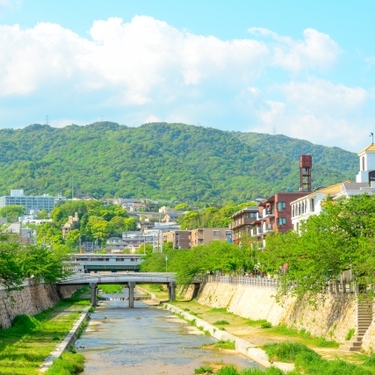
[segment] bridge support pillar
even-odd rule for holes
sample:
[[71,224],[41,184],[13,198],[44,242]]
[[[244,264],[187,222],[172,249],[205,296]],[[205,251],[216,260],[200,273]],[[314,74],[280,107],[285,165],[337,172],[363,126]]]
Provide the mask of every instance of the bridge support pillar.
[[128,282],[129,294],[129,308],[134,308],[134,294],[135,282]]
[[173,301],[172,302],[176,300],[176,284],[174,282],[170,282],[168,285],[168,291],[169,297],[169,301]]
[[92,306],[96,307],[97,297],[97,284],[95,283],[90,283],[91,293],[91,302]]

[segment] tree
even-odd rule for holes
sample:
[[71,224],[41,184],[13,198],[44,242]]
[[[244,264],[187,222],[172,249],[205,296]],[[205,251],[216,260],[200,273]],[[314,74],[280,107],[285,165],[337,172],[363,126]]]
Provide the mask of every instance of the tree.
[[7,220],[7,222],[12,223],[18,222],[19,216],[21,216],[25,214],[25,210],[23,206],[15,205],[8,205],[10,206],[5,206],[0,209],[0,217],[8,219]]
[[375,281],[374,276],[375,259],[374,255],[375,235],[375,197],[364,194],[359,196],[341,199],[336,201],[326,200],[323,206],[323,212],[319,215],[312,216],[303,224],[299,233],[293,231],[283,234],[276,234],[267,238],[266,248],[260,257],[263,265],[269,272],[280,275],[280,284],[279,295],[293,294],[300,297],[305,295],[312,299],[316,298],[325,288],[328,280],[337,280],[344,270],[352,270],[353,278],[357,283],[367,285],[371,284]]

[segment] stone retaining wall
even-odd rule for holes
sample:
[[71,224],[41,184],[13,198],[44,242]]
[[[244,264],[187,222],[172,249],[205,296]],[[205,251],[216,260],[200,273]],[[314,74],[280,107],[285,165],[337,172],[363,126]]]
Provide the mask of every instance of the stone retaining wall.
[[355,300],[348,294],[339,293],[326,295],[323,303],[313,306],[307,301],[298,301],[294,298],[290,298],[284,301],[283,304],[277,304],[275,297],[275,289],[268,287],[264,287],[249,285],[233,284],[229,284],[214,282],[207,282],[203,287],[196,301],[211,308],[225,308],[230,312],[245,318],[256,320],[264,319],[275,325],[284,324],[289,327],[310,332],[314,336],[320,337],[320,336],[340,342],[344,342],[346,336],[350,329],[356,327],[356,309]]
[[15,316],[23,314],[32,316],[56,305],[60,299],[70,297],[76,290],[81,288],[78,286],[73,286],[69,285],[60,287],[58,292],[55,286],[31,283],[25,286],[24,289],[7,294],[5,290],[0,290],[0,326],[3,328],[9,328]]

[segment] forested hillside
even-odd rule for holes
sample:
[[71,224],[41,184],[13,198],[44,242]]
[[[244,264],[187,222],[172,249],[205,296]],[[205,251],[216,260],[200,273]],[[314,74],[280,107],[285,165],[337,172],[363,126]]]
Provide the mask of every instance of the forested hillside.
[[133,128],[109,122],[100,122],[85,126],[72,125],[62,128],[53,128],[47,125],[32,125],[22,129],[0,129],[0,195],[7,195],[12,188],[22,188],[28,195],[55,194],[61,193],[70,197],[73,184],[75,197],[93,196],[97,198],[106,197],[143,197],[194,202],[221,203],[231,200],[236,202],[252,200],[257,197],[266,197],[278,191],[289,189],[297,190],[299,185],[299,155],[310,153],[313,158],[313,188],[325,186],[349,179],[353,181],[358,169],[358,158],[356,154],[340,149],[314,145],[308,142],[277,135],[229,132],[214,129],[181,124],[152,123]]

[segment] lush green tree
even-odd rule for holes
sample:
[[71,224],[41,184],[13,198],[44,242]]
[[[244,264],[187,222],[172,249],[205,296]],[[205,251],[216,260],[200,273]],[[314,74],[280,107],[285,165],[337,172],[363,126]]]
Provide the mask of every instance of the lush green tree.
[[47,211],[44,209],[40,211],[36,214],[37,219],[42,220],[49,219],[49,215]]
[[180,203],[178,204],[173,208],[177,211],[185,211],[189,210],[189,205],[186,203]]
[[21,288],[24,279],[24,275],[20,266],[19,258],[20,250],[20,246],[10,235],[0,234],[0,285],[4,286],[7,290]]
[[137,220],[133,217],[129,218],[125,218],[124,221],[124,230],[127,231],[136,231],[137,229]]
[[5,218],[6,218],[8,223],[13,223],[18,222],[19,216],[21,216],[25,214],[25,210],[23,206],[15,205],[8,205],[10,206],[5,206],[0,209],[0,217]]
[[307,296],[314,298],[326,288],[327,280],[337,280],[344,270],[351,270],[355,281],[362,285],[370,285],[375,281],[373,271],[375,264],[374,250],[375,240],[375,197],[364,194],[359,196],[334,201],[328,200],[324,203],[323,212],[319,215],[312,216],[303,224],[299,233],[291,231],[285,234],[276,234],[267,238],[267,244],[264,251],[260,256],[263,267],[272,273],[281,274],[279,295],[283,295],[291,293],[300,296]]

